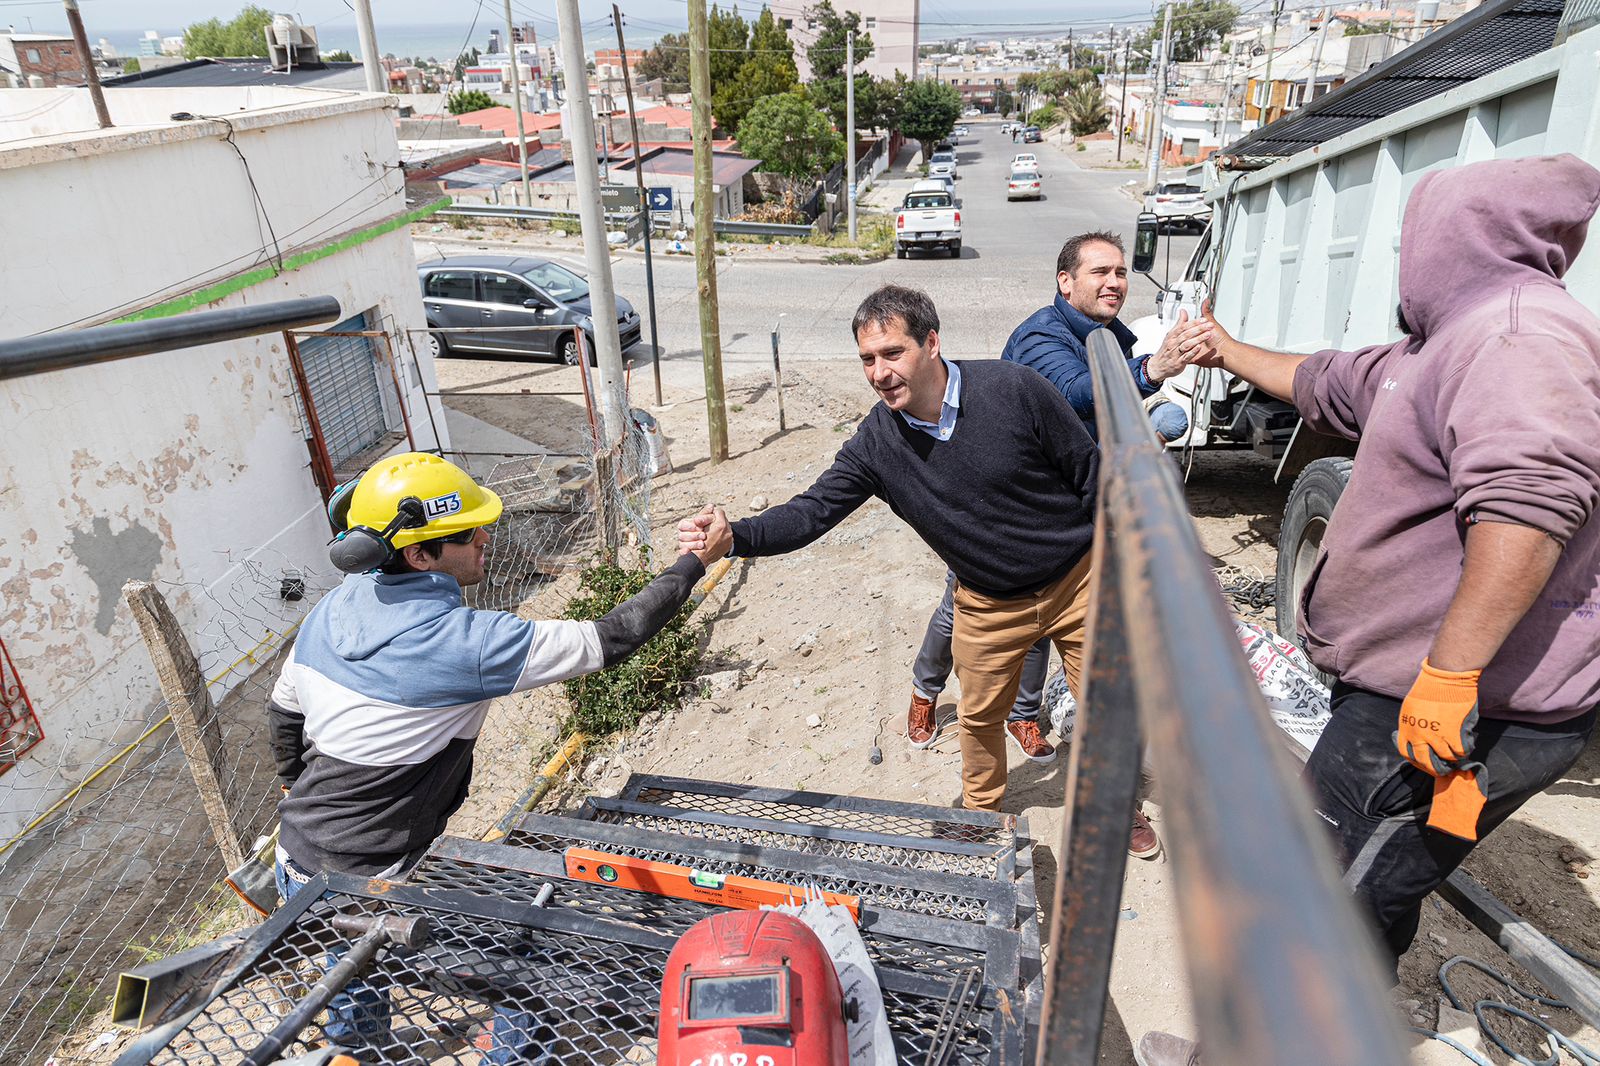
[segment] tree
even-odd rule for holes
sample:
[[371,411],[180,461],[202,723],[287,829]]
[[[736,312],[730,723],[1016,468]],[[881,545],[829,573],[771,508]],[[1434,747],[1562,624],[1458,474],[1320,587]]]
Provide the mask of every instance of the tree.
[[[1199,60],[1207,45],[1230,32],[1238,19],[1240,9],[1228,0],[1190,0],[1174,6],[1172,16],[1172,62],[1191,62]],[[1158,37],[1162,26],[1159,19],[1153,30]]]
[[812,104],[797,91],[760,99],[752,106],[736,132],[742,152],[748,157],[760,158],[762,170],[780,175],[799,185],[812,181],[845,156],[843,139],[833,127],[826,113]]
[[807,58],[813,74],[807,86],[808,97],[831,116],[837,129],[844,130],[847,124],[847,104],[845,64],[847,40],[854,31],[853,57],[855,65],[851,72],[854,79],[857,101],[857,128],[869,125],[864,119],[869,117],[862,105],[872,92],[873,78],[857,69],[871,56],[873,49],[871,35],[859,33],[860,17],[854,12],[840,13],[834,9],[831,0],[822,0],[819,5],[805,9],[805,17],[816,22],[818,28],[815,40],[807,48]]
[[132,73],[137,73],[141,71],[140,61],[136,58],[128,58],[123,65],[123,71],[125,74]]
[[495,106],[493,99],[485,92],[478,90],[465,90],[448,95],[446,104],[448,111],[453,115],[459,115],[489,108]]
[[1082,136],[1098,132],[1105,128],[1110,118],[1103,93],[1097,85],[1082,85],[1066,96],[1064,103],[1067,121],[1074,136]]
[[708,56],[711,87],[714,94],[734,81],[748,56],[750,28],[734,7],[724,11],[713,3],[708,16]]
[[467,67],[476,66],[481,54],[478,49],[472,48],[458,55],[453,65],[453,80],[460,81],[464,76],[464,71]]
[[689,40],[687,32],[664,34],[657,42],[639,61],[634,72],[640,80],[662,80],[664,93],[683,93],[689,90],[690,75],[689,68]]
[[931,156],[933,145],[950,135],[961,113],[962,101],[959,91],[953,86],[930,80],[918,80],[907,88],[900,115],[899,130],[904,136],[920,141],[923,147],[924,158]]
[[[344,50],[338,50],[325,54],[322,58],[324,62],[353,62],[354,58],[351,52]],[[408,60],[408,65],[416,65]]]
[[793,57],[793,47],[786,33],[770,10],[765,9],[751,28],[748,53],[731,80],[715,87],[712,108],[717,126],[728,133],[736,130],[758,99],[791,92],[798,84],[797,70]]
[[273,16],[267,9],[252,5],[244,8],[230,21],[225,23],[216,17],[189,25],[184,32],[184,54],[186,58],[219,57],[253,57],[264,56],[266,52],[265,27],[271,23]]

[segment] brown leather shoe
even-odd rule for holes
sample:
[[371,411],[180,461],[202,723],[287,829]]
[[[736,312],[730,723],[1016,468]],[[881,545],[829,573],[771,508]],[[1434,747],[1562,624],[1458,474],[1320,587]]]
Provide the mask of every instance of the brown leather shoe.
[[1056,759],[1056,749],[1043,738],[1037,721],[1006,721],[1005,730],[1008,736],[1029,760],[1036,763],[1050,763]]
[[1139,1066],[1201,1066],[1199,1044],[1164,1032],[1149,1032],[1141,1038],[1134,1050],[1134,1056]]
[[1142,859],[1154,858],[1161,850],[1160,841],[1149,821],[1138,809],[1134,810],[1128,850],[1130,856]]
[[915,749],[925,749],[935,743],[940,733],[935,710],[935,700],[923,697],[913,691],[909,710],[906,733],[911,747]]

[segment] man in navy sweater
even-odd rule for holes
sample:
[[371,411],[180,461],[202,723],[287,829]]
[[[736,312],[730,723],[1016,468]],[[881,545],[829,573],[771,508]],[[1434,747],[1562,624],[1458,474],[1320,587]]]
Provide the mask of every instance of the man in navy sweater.
[[[862,301],[852,324],[865,377],[881,399],[815,484],[786,503],[731,525],[733,553],[744,556],[779,555],[817,540],[872,496],[880,497],[939,555],[956,577],[952,652],[963,695],[959,709],[964,804],[971,809],[998,810],[1004,797],[1007,773],[1004,722],[1017,691],[1024,656],[1041,636],[1054,641],[1074,689],[1080,692],[1099,454],[1083,423],[1053,386],[1033,370],[996,360],[952,362],[941,356],[937,312],[924,292],[887,284]],[[718,512],[710,509],[680,523],[680,551],[721,551]]]

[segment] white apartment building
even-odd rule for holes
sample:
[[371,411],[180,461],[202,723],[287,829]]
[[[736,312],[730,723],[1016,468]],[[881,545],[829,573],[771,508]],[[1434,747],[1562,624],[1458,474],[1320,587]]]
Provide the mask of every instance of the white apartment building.
[[[870,35],[874,46],[873,53],[860,68],[876,77],[892,78],[897,71],[913,78],[918,77],[918,59],[920,0],[835,0],[834,7],[840,12],[854,11],[860,18],[860,32]],[[810,78],[810,66],[804,51],[817,37],[817,24],[805,14],[808,3],[803,0],[780,0],[767,5],[785,28],[795,47],[795,60],[801,80]]]

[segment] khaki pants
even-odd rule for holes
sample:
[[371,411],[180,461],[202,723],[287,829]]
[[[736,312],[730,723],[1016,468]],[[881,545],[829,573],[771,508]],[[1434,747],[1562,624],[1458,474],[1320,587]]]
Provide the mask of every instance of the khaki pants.
[[1091,585],[1090,554],[1086,555],[1068,574],[1034,594],[1001,600],[956,584],[952,644],[955,671],[961,686],[958,720],[962,758],[964,807],[975,810],[998,810],[1006,789],[1007,775],[1004,722],[1018,690],[1023,662],[1030,647],[1042,637],[1051,638],[1060,654],[1072,692],[1082,693],[1081,683]]

